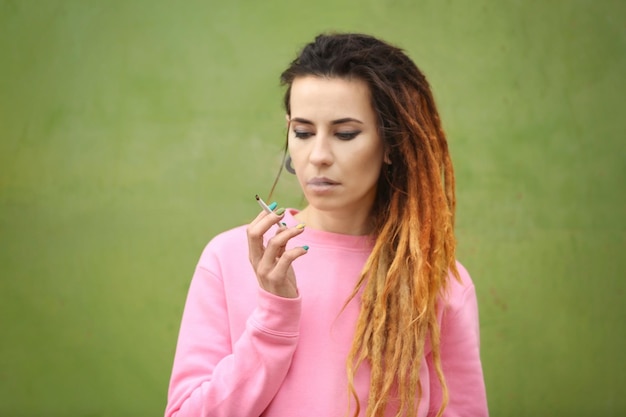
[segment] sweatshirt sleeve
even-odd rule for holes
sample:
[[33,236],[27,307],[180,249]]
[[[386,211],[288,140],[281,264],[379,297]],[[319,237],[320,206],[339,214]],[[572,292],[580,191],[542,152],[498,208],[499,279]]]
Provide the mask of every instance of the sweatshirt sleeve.
[[[451,298],[444,311],[441,323],[440,346],[442,367],[449,394],[449,402],[443,414],[444,417],[458,417],[462,416],[481,417],[488,417],[488,408],[482,366],[480,356],[480,342],[478,309],[475,288],[467,272],[463,267],[459,265],[459,272],[464,283]],[[438,407],[441,403],[442,391],[437,377],[433,375],[431,379],[431,405]]]
[[259,416],[272,400],[287,374],[298,341],[301,304],[301,299],[289,299],[278,297],[259,288],[256,307],[247,321],[243,333],[233,344],[230,333],[226,297],[222,280],[215,272],[220,270],[201,262],[196,269],[189,290],[181,324],[169,389],[165,417],[214,417]]

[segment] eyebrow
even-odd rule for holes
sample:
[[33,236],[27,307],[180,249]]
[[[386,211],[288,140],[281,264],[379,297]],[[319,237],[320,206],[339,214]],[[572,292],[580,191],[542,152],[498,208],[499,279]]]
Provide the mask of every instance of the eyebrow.
[[[347,118],[343,118],[334,120],[330,123],[333,125],[336,125],[351,122],[355,122],[361,124],[363,124],[363,122],[357,119],[348,117]],[[296,122],[304,124],[313,125],[315,124],[311,121],[307,119],[297,117],[295,118],[290,119],[290,122]]]

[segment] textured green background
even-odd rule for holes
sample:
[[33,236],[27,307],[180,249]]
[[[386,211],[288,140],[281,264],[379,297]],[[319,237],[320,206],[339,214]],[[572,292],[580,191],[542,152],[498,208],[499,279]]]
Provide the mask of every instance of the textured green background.
[[[267,193],[279,162],[284,126],[278,75],[302,44],[326,29],[367,31],[404,47],[430,78],[443,116],[457,170],[459,258],[470,270],[477,286],[481,311],[482,353],[492,416],[622,416],[626,414],[626,308],[623,301],[626,295],[626,169],[624,96],[626,67],[626,6],[622,1],[458,1],[358,0],[346,1],[118,1],[0,0],[0,417],[137,417],[161,415],[187,286],[202,247],[215,233],[247,221],[259,211],[252,195]],[[282,206],[301,202],[293,179],[285,178],[276,197]]]

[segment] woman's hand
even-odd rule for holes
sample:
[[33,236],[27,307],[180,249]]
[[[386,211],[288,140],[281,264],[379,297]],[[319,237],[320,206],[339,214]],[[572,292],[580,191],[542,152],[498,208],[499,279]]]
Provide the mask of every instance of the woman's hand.
[[286,246],[290,239],[300,234],[304,229],[304,224],[289,228],[281,224],[275,234],[264,247],[263,236],[270,228],[284,217],[284,210],[279,209],[275,212],[269,213],[263,211],[250,223],[247,229],[247,233],[249,248],[249,259],[254,269],[260,286],[265,290],[278,296],[289,298],[296,298],[298,294],[296,278],[292,266],[293,261],[307,252],[307,247],[298,247],[286,250]]

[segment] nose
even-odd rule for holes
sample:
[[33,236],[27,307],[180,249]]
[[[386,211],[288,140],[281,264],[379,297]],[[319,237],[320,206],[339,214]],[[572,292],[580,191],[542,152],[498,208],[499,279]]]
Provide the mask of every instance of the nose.
[[333,157],[331,139],[330,135],[323,133],[318,132],[318,134],[313,138],[310,151],[309,158],[310,163],[316,166],[324,166],[331,165],[333,161]]

